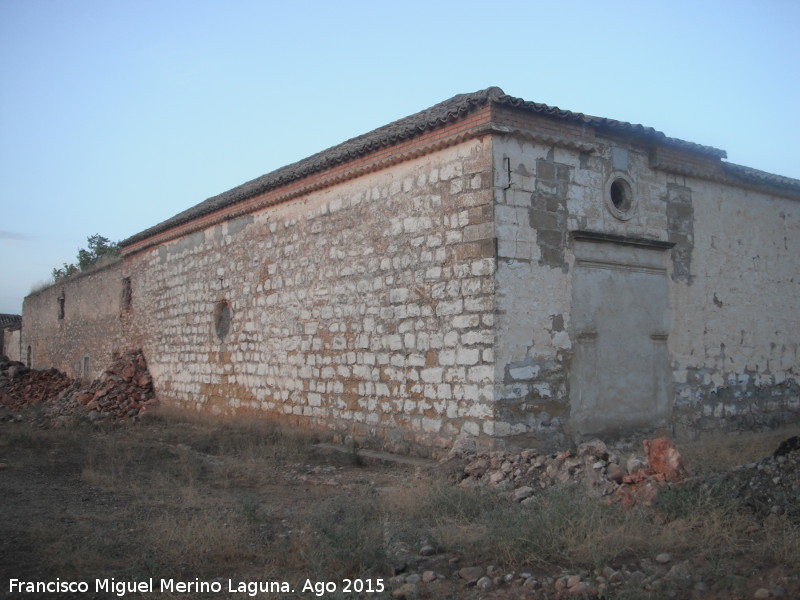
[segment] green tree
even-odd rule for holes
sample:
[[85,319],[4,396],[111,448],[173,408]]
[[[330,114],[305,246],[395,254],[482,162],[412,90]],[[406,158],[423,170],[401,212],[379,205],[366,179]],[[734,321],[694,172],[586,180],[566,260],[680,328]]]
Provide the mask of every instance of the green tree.
[[118,242],[112,242],[107,238],[98,234],[94,234],[87,238],[87,248],[82,248],[78,250],[77,261],[77,265],[73,263],[64,263],[61,268],[54,268],[52,272],[53,279],[56,281],[73,275],[79,272],[83,272],[89,270],[104,258],[112,258],[118,256],[120,252],[120,247]]

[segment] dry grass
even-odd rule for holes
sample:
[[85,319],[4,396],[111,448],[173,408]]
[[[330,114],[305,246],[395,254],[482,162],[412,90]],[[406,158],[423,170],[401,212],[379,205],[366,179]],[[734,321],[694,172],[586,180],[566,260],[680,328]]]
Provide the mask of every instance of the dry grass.
[[[287,579],[390,576],[398,547],[415,555],[423,543],[462,560],[460,564],[492,564],[515,570],[597,569],[664,552],[674,554],[676,561],[690,560],[722,589],[734,589],[743,560],[752,568],[800,569],[800,537],[796,523],[778,514],[760,523],[724,488],[697,484],[679,487],[662,494],[656,507],[625,511],[587,493],[582,486],[555,488],[537,494],[533,503],[523,506],[487,490],[467,490],[398,468],[354,466],[347,456],[317,455],[311,439],[282,433],[273,426],[158,417],[136,426],[109,426],[104,429],[79,423],[68,429],[42,430],[23,424],[0,425],[0,459],[13,465],[7,473],[20,477],[13,489],[30,489],[28,504],[6,490],[6,521],[26,518],[30,554],[13,557],[20,562],[0,565],[10,576],[27,561],[49,577],[110,577],[134,579],[149,577]],[[692,465],[704,460],[718,470],[731,461],[746,462],[771,453],[781,436],[764,440],[725,437],[689,446],[684,454]],[[337,474],[338,480],[307,477],[317,472]]]
[[771,431],[755,432],[706,432],[696,440],[680,442],[679,448],[685,463],[691,474],[699,476],[705,476],[725,471],[735,466],[758,460],[771,455],[782,441],[794,435],[800,435],[800,428],[796,424]]

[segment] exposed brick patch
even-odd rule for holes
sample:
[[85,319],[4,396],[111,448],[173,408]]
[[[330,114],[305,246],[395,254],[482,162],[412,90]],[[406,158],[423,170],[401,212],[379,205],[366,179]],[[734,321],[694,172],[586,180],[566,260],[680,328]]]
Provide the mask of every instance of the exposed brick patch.
[[541,252],[540,264],[567,270],[568,266],[565,260],[565,254],[567,227],[567,200],[570,182],[570,166],[540,159],[536,164],[537,168],[536,189],[531,198],[531,208],[529,212],[530,226],[538,231],[537,242]]

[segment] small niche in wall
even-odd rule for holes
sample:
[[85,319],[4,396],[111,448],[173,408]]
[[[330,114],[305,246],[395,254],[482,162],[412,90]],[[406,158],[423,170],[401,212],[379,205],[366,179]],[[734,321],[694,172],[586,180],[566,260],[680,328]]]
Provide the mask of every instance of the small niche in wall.
[[131,311],[132,307],[132,286],[130,277],[126,277],[122,279],[122,285],[121,300],[120,307],[122,312],[127,312]]
[[230,304],[227,300],[220,300],[215,306],[213,315],[215,332],[218,339],[222,341],[226,338],[230,331],[232,316],[232,312]]
[[63,320],[65,316],[65,295],[63,291],[57,299],[58,307],[58,320]]

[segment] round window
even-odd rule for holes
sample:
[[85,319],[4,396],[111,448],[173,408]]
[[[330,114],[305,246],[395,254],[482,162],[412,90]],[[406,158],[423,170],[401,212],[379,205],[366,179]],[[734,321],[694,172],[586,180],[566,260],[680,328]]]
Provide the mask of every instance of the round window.
[[621,220],[628,220],[633,216],[635,207],[635,201],[632,184],[629,178],[625,175],[618,173],[614,173],[609,179],[606,188],[606,204],[610,212],[617,218]]

